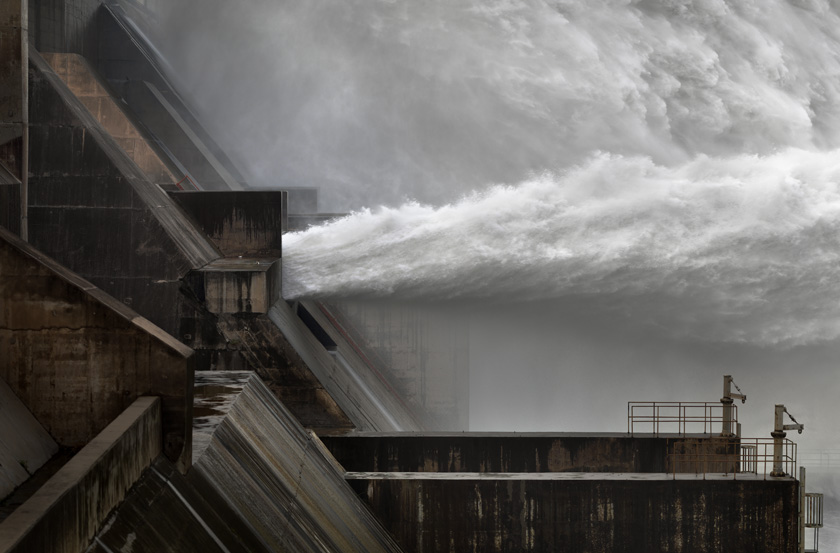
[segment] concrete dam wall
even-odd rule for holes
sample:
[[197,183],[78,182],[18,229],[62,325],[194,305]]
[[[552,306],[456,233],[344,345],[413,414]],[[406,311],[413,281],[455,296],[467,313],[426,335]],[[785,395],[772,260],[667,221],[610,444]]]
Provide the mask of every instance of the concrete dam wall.
[[[185,478],[159,463],[152,467],[98,536],[90,551],[119,550],[130,542],[137,551],[266,551],[311,552],[334,551],[396,552],[401,550],[344,480],[344,472],[315,435],[303,429],[291,414],[252,372],[198,372],[196,378],[194,465]],[[153,512],[151,504],[172,505],[166,514]]]

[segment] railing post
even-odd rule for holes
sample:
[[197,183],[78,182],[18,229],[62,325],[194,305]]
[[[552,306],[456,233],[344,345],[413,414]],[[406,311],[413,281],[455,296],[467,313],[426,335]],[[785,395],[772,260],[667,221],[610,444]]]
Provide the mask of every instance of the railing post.
[[785,408],[784,405],[777,404],[775,407],[775,420],[774,429],[771,435],[774,439],[773,448],[773,468],[769,476],[778,477],[785,476],[783,456],[784,439],[787,435],[784,431],[784,422],[783,417]]
[[806,472],[804,467],[800,467],[799,490],[799,515],[798,520],[799,540],[798,549],[799,553],[804,553],[805,549],[805,490]]

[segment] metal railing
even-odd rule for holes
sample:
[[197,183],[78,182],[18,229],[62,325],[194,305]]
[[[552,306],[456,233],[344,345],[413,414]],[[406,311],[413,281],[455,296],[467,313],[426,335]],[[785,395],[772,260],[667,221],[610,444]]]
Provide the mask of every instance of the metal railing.
[[809,469],[819,469],[840,468],[840,450],[806,450],[804,449],[799,452],[800,464],[809,467]]
[[804,508],[805,518],[805,528],[823,528],[823,493],[817,493],[807,492],[805,495],[805,504]]
[[[676,474],[689,474],[702,475],[703,479],[708,475],[731,477],[736,480],[739,475],[752,475],[749,477],[767,479],[774,467],[774,450],[775,440],[771,438],[716,438],[712,439],[675,441],[667,457],[668,469],[676,480]],[[781,439],[780,462],[783,472],[788,476],[796,475],[797,459],[797,444],[788,439]]]
[[[805,528],[814,530],[811,534],[810,546],[806,545],[807,541],[803,544],[804,553],[818,553],[819,549],[819,531],[823,526],[823,494],[819,493],[805,493],[803,509],[804,518],[803,531]],[[802,534],[801,539],[806,540],[806,537]]]
[[[628,402],[628,432],[632,435],[637,432],[651,432],[655,435],[662,433],[685,435],[689,433],[700,433],[705,434],[720,433],[723,428],[725,417],[724,405],[718,402]],[[738,419],[737,406],[730,405],[732,426],[737,426]]]

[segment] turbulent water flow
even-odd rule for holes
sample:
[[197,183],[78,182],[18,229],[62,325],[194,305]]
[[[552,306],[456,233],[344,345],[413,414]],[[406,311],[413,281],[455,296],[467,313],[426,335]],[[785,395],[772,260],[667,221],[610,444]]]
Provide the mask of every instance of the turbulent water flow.
[[[394,2],[365,0],[341,3],[287,1],[252,12],[270,24],[278,88],[270,97],[279,108],[261,113],[250,134],[264,141],[269,124],[277,162],[287,173],[324,183],[324,193],[344,207],[414,197],[421,201],[361,211],[335,223],[284,240],[285,296],[366,296],[429,299],[469,298],[519,300],[585,298],[593,308],[616,311],[699,338],[793,345],[840,336],[840,281],[837,268],[840,195],[840,7],[831,2],[527,1]],[[201,95],[206,109],[214,106],[212,93]],[[329,173],[342,178],[321,181]]]
[[704,338],[772,343],[834,338],[840,333],[840,300],[840,257],[840,152],[819,153],[791,150],[768,157],[742,156],[725,159],[702,156],[676,168],[659,167],[647,159],[601,155],[561,176],[549,174],[512,187],[497,187],[437,209],[414,204],[391,209],[360,212],[332,224],[287,238],[284,243],[284,294],[288,297],[318,295],[391,296],[422,299],[476,298],[497,301],[587,298],[593,307],[619,311],[656,324],[678,325],[683,331]]
[[176,0],[160,8],[162,50],[226,149],[239,155],[252,184],[321,186],[323,210],[357,210],[349,219],[284,239],[285,296],[367,296],[423,299],[574,300],[703,339],[791,345],[836,338],[840,330],[840,280],[837,276],[840,121],[840,3],[826,1],[536,0],[346,0],[249,0],[248,10],[230,2]]

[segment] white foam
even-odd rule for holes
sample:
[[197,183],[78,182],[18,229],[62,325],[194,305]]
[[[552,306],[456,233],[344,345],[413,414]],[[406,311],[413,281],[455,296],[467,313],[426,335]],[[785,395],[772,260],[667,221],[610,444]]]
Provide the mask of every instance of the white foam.
[[284,293],[286,297],[313,296],[395,297],[401,299],[445,300],[456,299],[508,300],[584,299],[589,309],[613,311],[703,338],[768,343],[798,343],[835,338],[840,331],[840,152],[821,153],[790,149],[771,156],[700,157],[678,167],[663,167],[645,158],[602,154],[563,175],[546,174],[513,187],[496,187],[439,209],[412,203],[396,209],[365,210],[331,224],[284,237]]

